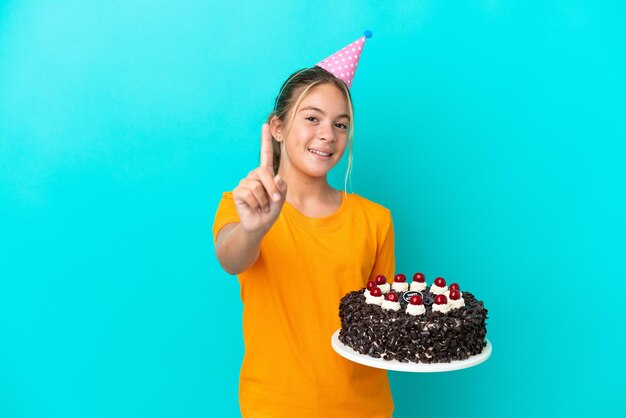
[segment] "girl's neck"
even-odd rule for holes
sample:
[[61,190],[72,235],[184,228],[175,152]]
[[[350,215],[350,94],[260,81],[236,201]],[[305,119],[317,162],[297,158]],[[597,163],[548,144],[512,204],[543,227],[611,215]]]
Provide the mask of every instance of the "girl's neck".
[[340,208],[342,201],[342,193],[332,188],[328,182],[326,176],[318,178],[310,178],[312,177],[301,178],[295,170],[290,170],[288,174],[279,169],[279,174],[284,178],[288,185],[286,200],[293,206],[306,216],[315,217],[324,217],[332,214]]

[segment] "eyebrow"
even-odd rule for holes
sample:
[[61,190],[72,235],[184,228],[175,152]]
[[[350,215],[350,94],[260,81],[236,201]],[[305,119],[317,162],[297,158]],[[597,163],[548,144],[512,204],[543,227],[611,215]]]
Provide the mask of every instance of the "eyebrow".
[[[313,106],[308,106],[306,107],[301,109],[300,112],[307,110],[313,110],[318,112],[322,114],[323,115],[325,115],[325,112],[318,108]],[[349,115],[344,113],[345,114],[342,114],[338,115],[338,118],[347,118],[349,121],[350,119]]]

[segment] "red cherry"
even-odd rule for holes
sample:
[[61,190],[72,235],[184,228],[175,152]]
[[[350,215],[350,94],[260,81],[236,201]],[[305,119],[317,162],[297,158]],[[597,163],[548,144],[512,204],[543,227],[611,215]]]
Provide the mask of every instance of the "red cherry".
[[444,287],[446,286],[446,282],[444,278],[439,277],[435,279],[434,284],[439,287]]
[[418,295],[412,295],[410,299],[410,304],[415,305],[422,305],[423,303],[422,297]]
[[375,287],[370,290],[370,292],[371,296],[378,297],[382,295],[382,292],[380,288],[376,287]]
[[435,303],[439,305],[445,304],[447,303],[447,299],[445,295],[441,294],[440,294],[435,297]]
[[449,287],[450,290],[460,290],[460,288],[458,284],[456,283],[452,283]]
[[424,283],[425,281],[425,277],[423,273],[418,273],[420,272],[413,274],[413,281],[421,283]]
[[377,285],[382,285],[388,282],[385,276],[381,274],[376,277],[375,281]]
[[404,282],[406,282],[406,277],[405,275],[400,273],[395,276],[394,281],[399,283]]
[[396,293],[394,292],[390,292],[386,295],[386,299],[389,301],[393,302],[397,302],[398,301],[398,297]]
[[450,291],[449,296],[451,300],[456,300],[460,299],[460,293],[458,290],[454,289]]
[[367,282],[367,290],[371,290],[373,287],[377,287],[376,283],[373,281],[371,280]]

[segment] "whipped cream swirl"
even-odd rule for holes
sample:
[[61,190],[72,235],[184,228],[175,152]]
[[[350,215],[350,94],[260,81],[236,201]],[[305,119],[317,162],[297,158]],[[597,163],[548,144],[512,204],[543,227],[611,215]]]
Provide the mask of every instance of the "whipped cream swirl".
[[391,286],[392,289],[399,292],[406,292],[408,289],[409,288],[408,283],[404,282],[393,282]]
[[434,284],[432,284],[430,288],[430,292],[436,295],[443,294],[445,294],[446,291],[448,291],[448,286],[441,287]]
[[437,312],[448,313],[449,309],[450,311],[450,306],[447,304],[436,304],[436,303],[432,305],[432,308],[433,312]]
[[389,292],[390,291],[390,287],[389,283],[385,283],[383,284],[378,286],[383,294],[383,295]]
[[385,309],[396,311],[400,310],[400,303],[397,301],[390,301],[385,299],[385,300],[382,301],[382,308]]
[[380,296],[372,296],[370,292],[367,289],[364,293],[366,303],[370,304],[374,304],[380,306],[382,305],[384,299],[382,295]]
[[427,286],[425,282],[419,282],[413,281],[410,285],[410,290],[413,291],[420,291],[420,292],[425,290]]
[[450,305],[450,309],[457,309],[465,306],[465,303],[463,298],[462,295],[459,299],[455,300],[449,299],[448,304]]
[[409,314],[414,316],[419,315],[423,315],[425,312],[425,308],[423,304],[418,305],[414,305],[409,303],[407,306],[406,312]]

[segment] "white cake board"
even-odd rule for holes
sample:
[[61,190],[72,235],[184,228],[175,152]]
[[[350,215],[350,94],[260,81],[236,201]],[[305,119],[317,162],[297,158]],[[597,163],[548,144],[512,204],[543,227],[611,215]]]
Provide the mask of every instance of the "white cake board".
[[366,355],[361,354],[349,347],[343,344],[338,338],[340,329],[332,334],[331,342],[332,348],[341,356],[351,361],[368,366],[387,370],[407,372],[441,372],[458,370],[478,365],[486,360],[490,357],[492,350],[492,346],[489,340],[485,340],[487,344],[481,353],[470,357],[465,360],[457,360],[446,363],[418,363],[410,362],[406,363],[395,360],[385,360],[381,358],[376,358]]

